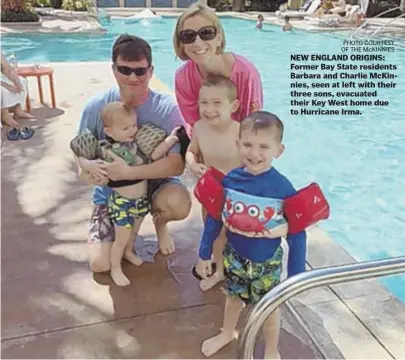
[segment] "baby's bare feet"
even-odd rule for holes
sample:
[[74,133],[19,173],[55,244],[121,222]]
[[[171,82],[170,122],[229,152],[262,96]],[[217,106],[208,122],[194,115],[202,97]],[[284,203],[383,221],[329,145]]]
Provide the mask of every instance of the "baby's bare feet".
[[129,251],[124,253],[124,258],[131,263],[137,266],[140,266],[143,262],[143,260],[138,256],[131,251]]
[[121,268],[119,267],[115,268],[111,268],[110,274],[114,282],[117,286],[126,286],[130,284],[130,283],[129,279],[125,276]]
[[203,354],[207,357],[209,357],[213,355],[226,345],[233,341],[234,337],[234,334],[224,333],[226,332],[222,332],[217,335],[204,341],[202,345],[202,349],[201,350]]

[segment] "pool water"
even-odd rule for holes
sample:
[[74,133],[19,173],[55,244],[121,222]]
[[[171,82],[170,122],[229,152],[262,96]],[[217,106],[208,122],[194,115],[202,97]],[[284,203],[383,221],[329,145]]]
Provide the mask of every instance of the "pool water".
[[[389,107],[363,109],[363,116],[330,117],[326,116],[290,116],[290,54],[314,53],[339,54],[342,46],[342,38],[325,34],[312,34],[302,31],[283,33],[279,27],[268,25],[263,32],[256,32],[252,21],[224,18],[223,23],[227,37],[227,49],[246,56],[256,65],[262,76],[265,98],[265,109],[274,112],[283,119],[286,128],[285,137],[286,150],[281,159],[277,160],[276,166],[300,188],[313,181],[319,182],[331,205],[331,218],[320,225],[331,237],[359,261],[363,261],[405,255],[405,139],[404,103],[405,83],[405,52],[399,51],[384,54],[387,63],[399,65],[396,81],[398,86],[394,89],[378,89],[379,97],[390,102]],[[108,29],[107,33],[98,35],[3,35],[2,49],[7,55],[14,51],[20,63],[38,63],[75,61],[110,61],[111,47],[115,37],[124,32],[135,34],[148,40],[153,49],[155,74],[172,88],[175,69],[182,63],[176,58],[172,48],[172,34],[175,23],[175,18],[166,18],[161,23],[145,24],[125,24],[123,20],[113,19],[111,23],[102,24]],[[405,275],[383,278],[383,282],[401,301],[405,302]]]

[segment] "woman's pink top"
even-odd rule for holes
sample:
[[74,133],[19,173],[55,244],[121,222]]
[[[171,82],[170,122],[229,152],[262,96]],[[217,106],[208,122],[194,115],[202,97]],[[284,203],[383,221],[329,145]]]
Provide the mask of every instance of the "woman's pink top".
[[[240,101],[240,107],[231,117],[238,121],[242,120],[249,114],[254,111],[261,110],[263,106],[263,92],[260,74],[254,65],[248,60],[242,56],[234,54],[235,60],[232,70],[231,80],[236,84],[238,100]],[[199,91],[202,85],[204,80],[201,75],[196,64],[193,61],[189,60],[176,70],[175,79],[175,92],[177,101],[180,109],[185,120],[189,125],[193,126],[196,121],[200,119],[198,104]]]

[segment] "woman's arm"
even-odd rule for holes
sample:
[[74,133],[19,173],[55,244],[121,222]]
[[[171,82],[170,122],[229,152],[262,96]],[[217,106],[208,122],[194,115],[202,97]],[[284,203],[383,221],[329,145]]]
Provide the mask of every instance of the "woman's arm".
[[199,118],[198,103],[198,97],[194,95],[190,86],[190,82],[193,79],[189,79],[187,75],[186,69],[187,68],[183,67],[176,72],[175,79],[175,94],[177,102],[183,117],[186,123],[188,123],[192,128]]
[[[18,92],[24,91],[23,90],[22,84],[21,84],[17,73],[16,72],[10,65],[3,54],[2,52],[1,55],[1,70],[4,75],[14,84],[17,89],[17,93]],[[3,87],[3,82],[2,85]]]

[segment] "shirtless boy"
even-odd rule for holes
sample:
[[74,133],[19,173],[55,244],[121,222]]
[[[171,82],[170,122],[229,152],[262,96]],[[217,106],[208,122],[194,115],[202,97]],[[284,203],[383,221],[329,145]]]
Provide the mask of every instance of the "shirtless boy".
[[[208,79],[200,89],[199,98],[199,104],[200,120],[195,123],[191,141],[186,156],[186,162],[190,170],[199,178],[204,174],[207,169],[211,166],[226,174],[235,168],[241,165],[240,158],[238,154],[237,141],[238,140],[240,124],[231,118],[232,113],[238,110],[239,106],[239,102],[237,98],[237,90],[235,85],[230,79],[218,75]],[[224,279],[223,266],[223,251],[226,241],[225,233],[223,230],[214,242],[213,255],[213,263],[216,263],[217,268],[214,274],[206,279],[201,280],[200,285],[201,290],[205,291],[211,288]],[[202,209],[202,215],[205,223],[206,214],[204,209]]]

